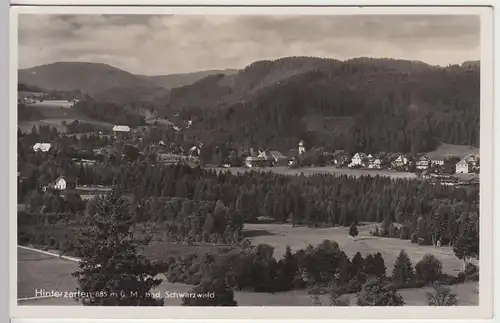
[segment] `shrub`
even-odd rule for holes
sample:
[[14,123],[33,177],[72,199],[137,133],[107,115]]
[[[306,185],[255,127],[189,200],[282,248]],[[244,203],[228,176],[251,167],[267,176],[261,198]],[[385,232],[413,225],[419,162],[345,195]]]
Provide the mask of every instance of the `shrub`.
[[421,281],[428,282],[433,282],[439,280],[442,274],[442,265],[441,261],[431,254],[428,254],[423,257],[423,259],[419,261],[415,267],[416,274],[416,278]]
[[460,282],[471,281],[479,281],[479,268],[473,264],[469,262],[466,266],[465,270],[459,273],[457,278]]
[[359,306],[404,306],[404,301],[401,295],[397,291],[394,287],[383,284],[382,280],[378,279],[374,279],[366,282],[363,286],[361,291],[357,295],[357,300],[356,304]]
[[458,305],[458,301],[455,293],[453,293],[450,289],[439,284],[435,283],[433,286],[433,292],[426,293],[427,302],[429,306],[454,306]]

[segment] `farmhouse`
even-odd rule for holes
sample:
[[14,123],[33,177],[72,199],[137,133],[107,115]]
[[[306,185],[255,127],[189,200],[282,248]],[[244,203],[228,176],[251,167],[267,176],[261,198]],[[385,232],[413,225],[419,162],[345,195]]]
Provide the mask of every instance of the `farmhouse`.
[[373,161],[369,163],[368,168],[373,169],[381,169],[382,167],[382,162],[380,158],[377,158],[373,159]]
[[366,167],[369,163],[371,161],[372,157],[371,155],[367,155],[364,153],[356,153],[351,160],[351,163],[347,166],[350,167]]
[[408,163],[408,158],[404,155],[400,154],[392,163],[393,166],[396,167],[403,167],[407,165]]
[[47,152],[51,149],[52,145],[49,143],[36,143],[33,147],[33,149],[36,153],[36,151]]
[[459,174],[467,174],[471,172],[472,170],[472,165],[469,161],[468,158],[463,158],[463,159],[459,161],[456,165],[456,173]]
[[75,183],[73,181],[66,179],[65,178],[61,176],[62,177],[57,178],[51,187],[55,190],[63,191],[69,188],[73,188],[75,187]]
[[416,161],[416,168],[420,170],[424,170],[430,167],[431,161],[427,156],[423,155],[421,156],[419,156]]
[[129,133],[131,130],[129,126],[123,125],[114,125],[112,129],[113,132],[118,133]]
[[267,160],[270,160],[273,166],[286,166],[288,163],[288,158],[281,153],[281,152],[274,150],[267,152],[266,156]]
[[444,159],[438,158],[434,158],[436,159],[431,159],[431,165],[436,166],[443,166],[444,164]]

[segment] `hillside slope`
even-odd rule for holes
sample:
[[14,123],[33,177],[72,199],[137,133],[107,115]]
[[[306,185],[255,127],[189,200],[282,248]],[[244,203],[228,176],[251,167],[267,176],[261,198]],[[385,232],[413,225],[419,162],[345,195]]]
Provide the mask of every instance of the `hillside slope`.
[[434,150],[440,142],[464,145],[479,145],[479,64],[456,65],[442,68],[419,62],[389,59],[358,58],[346,61],[306,57],[292,57],[277,60],[256,62],[233,75],[212,75],[188,86],[172,89],[168,96],[163,97],[165,115],[176,113],[195,120],[194,125],[190,131],[192,136],[211,141],[216,145],[229,142],[236,142],[245,145],[286,149],[294,147],[301,138],[310,146],[326,146],[332,149],[362,150],[371,152],[386,151],[417,152]]

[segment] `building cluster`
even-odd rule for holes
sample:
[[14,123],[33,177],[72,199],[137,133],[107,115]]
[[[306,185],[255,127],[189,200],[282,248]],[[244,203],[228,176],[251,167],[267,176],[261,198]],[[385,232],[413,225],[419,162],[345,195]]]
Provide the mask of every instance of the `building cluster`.
[[[441,169],[445,164],[445,158],[431,158],[423,154],[412,157],[402,154],[378,154],[374,155],[362,153],[356,153],[351,159],[347,166],[350,168],[377,169],[394,169],[409,170],[413,168],[412,163],[416,171],[424,171],[432,169],[437,170]],[[479,173],[479,155],[469,154],[454,165],[454,172],[458,174]]]
[[[331,164],[337,167],[345,167],[354,169],[389,170],[412,171],[422,172],[425,171],[439,173],[443,171],[446,161],[449,171],[459,174],[479,173],[479,156],[472,154],[462,158],[455,165],[452,156],[446,157],[430,157],[424,154],[420,154],[416,156],[411,156],[400,153],[387,153],[369,154],[362,152],[358,152],[351,156],[343,151],[338,151],[333,153],[329,153],[322,151],[321,153],[324,160],[326,160],[326,164]],[[294,165],[299,157],[305,154],[306,150],[302,140],[297,149],[294,150],[293,157],[288,157],[276,150],[262,150],[255,152],[251,148],[249,154],[244,161],[245,167],[262,167]]]

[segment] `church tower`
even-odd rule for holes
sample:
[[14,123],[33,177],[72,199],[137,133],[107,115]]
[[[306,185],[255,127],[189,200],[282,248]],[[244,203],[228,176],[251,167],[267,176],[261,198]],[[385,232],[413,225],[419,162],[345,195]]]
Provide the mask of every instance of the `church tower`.
[[299,143],[299,146],[298,151],[299,155],[301,155],[305,153],[305,149],[304,142],[302,139]]

